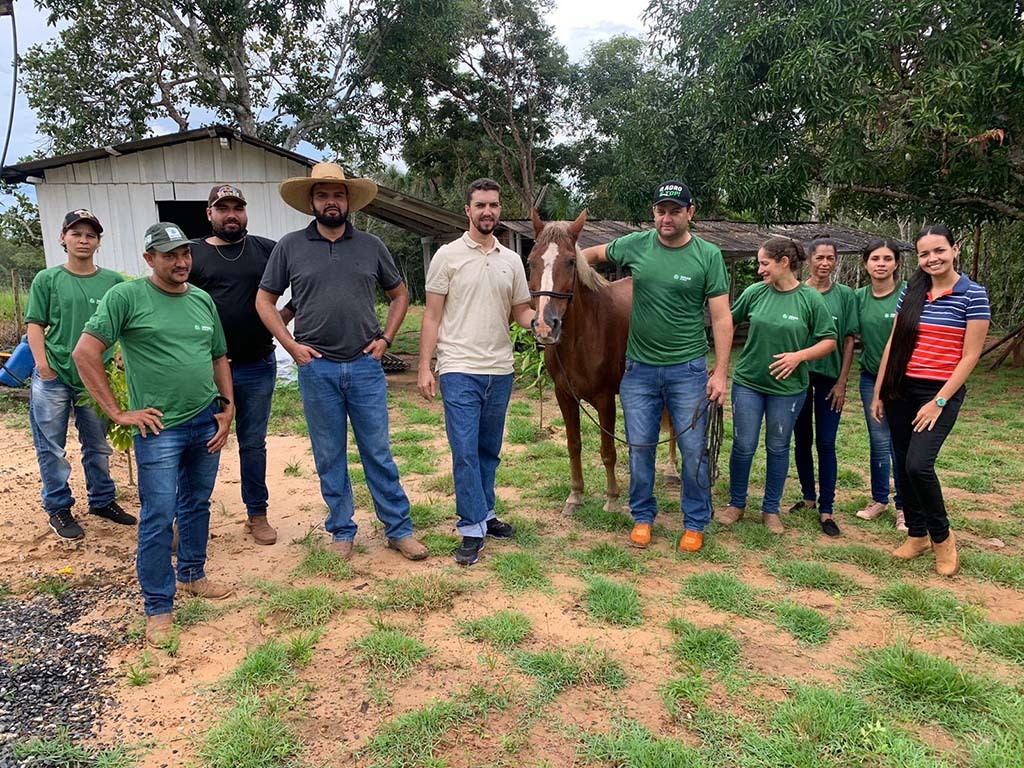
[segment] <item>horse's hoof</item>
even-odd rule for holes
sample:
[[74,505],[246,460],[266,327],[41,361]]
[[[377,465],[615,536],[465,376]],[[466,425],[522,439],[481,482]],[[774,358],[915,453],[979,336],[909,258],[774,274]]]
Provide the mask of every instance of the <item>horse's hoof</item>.
[[579,510],[582,505],[581,503],[566,503],[562,511],[562,515],[566,517],[572,517]]
[[663,476],[663,484],[667,487],[679,487],[681,484],[681,480],[679,474],[669,473],[665,473]]
[[609,498],[606,501],[603,507],[603,511],[607,513],[617,512],[619,509],[619,502],[617,498],[613,499]]

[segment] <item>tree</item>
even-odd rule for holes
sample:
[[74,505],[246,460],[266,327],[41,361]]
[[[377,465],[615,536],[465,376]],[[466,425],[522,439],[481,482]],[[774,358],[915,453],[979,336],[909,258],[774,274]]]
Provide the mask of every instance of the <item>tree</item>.
[[772,0],[687,0],[651,0],[647,14],[661,51],[684,83],[692,114],[702,114],[717,166],[717,180],[732,207],[753,211],[759,218],[779,220],[809,214],[813,189],[825,187],[831,209],[869,214],[897,213],[971,223],[985,219],[1024,219],[1024,42],[1023,3],[992,0]]
[[375,164],[383,136],[376,129],[372,78],[385,57],[397,57],[408,40],[429,38],[446,0],[110,0],[41,0],[40,6],[49,12],[49,24],[67,24],[55,41],[32,47],[24,57],[26,93],[38,116],[39,130],[52,139],[51,151],[62,152],[141,138],[155,119],[170,119],[183,131],[199,120],[226,122],[244,132],[290,148],[303,141]]
[[410,169],[429,169],[428,175],[437,175],[439,151],[449,140],[447,157],[454,159],[456,169],[487,167],[497,170],[527,211],[539,184],[555,175],[553,140],[563,121],[563,101],[569,73],[567,55],[542,17],[552,9],[552,0],[482,0],[477,4],[454,5],[446,21],[447,34],[441,46],[438,40],[418,44],[383,72],[380,80],[402,116],[404,133],[408,138]]

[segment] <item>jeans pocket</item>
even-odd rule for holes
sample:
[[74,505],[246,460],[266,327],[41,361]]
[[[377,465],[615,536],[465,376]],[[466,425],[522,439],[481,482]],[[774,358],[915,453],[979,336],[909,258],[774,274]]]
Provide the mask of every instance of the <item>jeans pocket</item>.
[[627,374],[631,373],[635,366],[635,361],[627,357],[625,362],[625,366],[624,373]]

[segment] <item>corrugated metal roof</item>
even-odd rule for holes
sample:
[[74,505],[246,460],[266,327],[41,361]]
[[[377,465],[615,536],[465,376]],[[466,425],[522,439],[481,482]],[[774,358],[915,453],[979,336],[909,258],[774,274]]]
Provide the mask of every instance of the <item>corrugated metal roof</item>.
[[[715,220],[695,220],[691,226],[695,233],[718,246],[726,257],[735,258],[754,255],[764,241],[773,236],[790,237],[805,243],[819,236],[828,235],[836,244],[838,253],[859,253],[869,241],[880,235],[850,227],[814,222],[797,222],[768,225],[762,225],[746,222]],[[584,248],[605,243],[632,232],[650,228],[649,224],[639,227],[623,221],[601,220],[587,220],[580,237],[579,246]],[[502,221],[504,226],[531,240],[534,235],[532,223],[527,220]],[[914,245],[904,241],[896,241],[902,249],[910,249]]]

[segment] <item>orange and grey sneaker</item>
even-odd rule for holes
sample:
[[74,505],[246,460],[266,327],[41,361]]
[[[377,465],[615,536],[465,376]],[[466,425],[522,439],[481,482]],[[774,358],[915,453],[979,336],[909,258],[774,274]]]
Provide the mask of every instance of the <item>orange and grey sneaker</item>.
[[652,525],[648,523],[636,523],[633,528],[629,537],[631,545],[638,548],[645,548],[649,546],[651,541],[651,535]]
[[686,530],[683,535],[680,541],[679,546],[680,551],[685,552],[696,552],[701,549],[703,542],[703,534],[700,532]]

